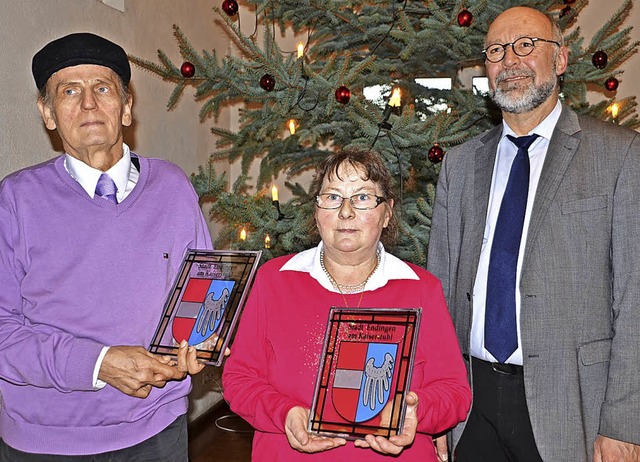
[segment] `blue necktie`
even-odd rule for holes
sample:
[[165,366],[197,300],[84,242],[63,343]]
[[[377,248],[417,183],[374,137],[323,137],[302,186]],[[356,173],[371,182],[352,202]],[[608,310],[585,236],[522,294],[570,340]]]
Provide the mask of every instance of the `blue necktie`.
[[500,362],[505,362],[517,348],[516,305],[516,276],[519,251],[527,202],[530,169],[528,153],[528,149],[538,136],[535,134],[517,138],[507,134],[508,139],[519,148],[512,164],[505,192],[501,204],[495,228],[489,262],[485,316],[485,348]]
[[102,173],[97,183],[95,191],[95,195],[99,196],[112,202],[117,205],[117,200],[116,196],[117,188],[113,180],[106,173]]

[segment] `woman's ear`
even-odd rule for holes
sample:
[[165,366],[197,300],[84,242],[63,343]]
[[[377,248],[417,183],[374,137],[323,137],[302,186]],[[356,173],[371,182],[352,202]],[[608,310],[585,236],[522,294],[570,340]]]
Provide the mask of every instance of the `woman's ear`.
[[387,205],[386,209],[385,220],[383,225],[383,229],[387,227],[393,214],[394,200],[395,199],[388,199],[385,204]]

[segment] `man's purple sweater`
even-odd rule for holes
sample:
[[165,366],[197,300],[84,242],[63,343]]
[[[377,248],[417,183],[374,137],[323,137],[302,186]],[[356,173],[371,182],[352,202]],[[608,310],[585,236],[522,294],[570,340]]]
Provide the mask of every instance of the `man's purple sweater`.
[[93,390],[92,376],[95,364],[103,346],[126,345],[148,346],[161,316],[165,299],[187,248],[211,248],[210,236],[194,191],[184,173],[176,166],[163,160],[140,157],[140,175],[137,185],[121,203],[116,205],[99,197],[92,199],[66,171],[62,157],[19,171],[0,182],[0,436],[9,446],[28,452],[70,455],[105,452],[134,445],[156,434],[186,411],[190,381],[170,382],[162,389],[154,388],[146,399],[132,398],[108,385],[102,390]]

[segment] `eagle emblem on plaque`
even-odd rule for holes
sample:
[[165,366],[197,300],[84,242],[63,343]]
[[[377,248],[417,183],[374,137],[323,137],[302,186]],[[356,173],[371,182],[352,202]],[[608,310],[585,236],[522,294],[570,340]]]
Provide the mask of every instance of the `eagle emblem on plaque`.
[[394,343],[341,342],[332,386],[332,398],[335,409],[342,417],[351,422],[358,423],[365,422],[377,416],[384,408],[389,400],[393,382],[398,345]]
[[172,328],[172,335],[178,344],[183,340],[187,340],[190,345],[200,344],[216,332],[224,316],[235,282],[231,280],[218,280],[191,278],[186,286],[174,318]]

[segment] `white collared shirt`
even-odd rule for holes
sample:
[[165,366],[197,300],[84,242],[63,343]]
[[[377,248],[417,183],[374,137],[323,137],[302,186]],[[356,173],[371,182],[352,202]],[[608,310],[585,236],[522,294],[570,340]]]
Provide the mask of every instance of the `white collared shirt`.
[[[403,261],[393,255],[386,252],[382,244],[378,243],[378,253],[380,257],[380,265],[367,281],[363,291],[371,291],[384,286],[390,280],[399,279],[397,280],[406,279],[418,280],[419,278],[410,266]],[[294,271],[307,272],[315,279],[326,289],[333,292],[339,292],[333,285],[323,270],[320,263],[320,254],[323,248],[323,242],[319,242],[318,246],[301,252],[295,255],[283,265],[280,271]]]
[[[473,315],[470,344],[470,354],[477,358],[492,362],[498,361],[484,347],[484,331],[488,268],[494,231],[500,207],[508,179],[512,163],[517,153],[517,147],[505,136],[509,135],[517,136],[503,119],[503,128],[502,137],[499,143],[495,162],[481,253],[473,291]],[[519,365],[523,365],[520,324],[520,289],[519,289],[522,260],[524,254],[532,208],[540,177],[550,140],[562,110],[559,100],[551,113],[536,127],[527,134],[538,134],[539,136],[528,149],[530,164],[530,173],[528,197],[518,258],[516,280],[516,320],[518,339],[518,348],[506,362]]]
[[[117,189],[116,197],[119,204],[126,198],[133,189],[137,183],[139,175],[138,171],[132,163],[130,149],[127,145],[123,143],[123,156],[119,161],[106,172],[116,185]],[[64,167],[73,179],[78,182],[91,198],[93,198],[98,180],[103,172],[90,166],[82,161],[66,153],[65,154]]]

